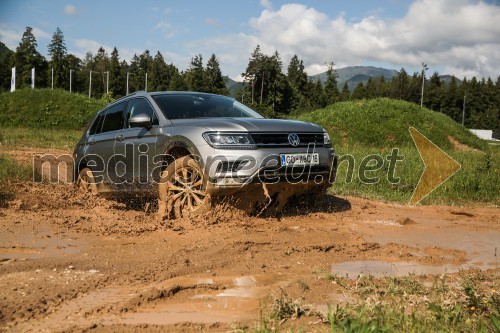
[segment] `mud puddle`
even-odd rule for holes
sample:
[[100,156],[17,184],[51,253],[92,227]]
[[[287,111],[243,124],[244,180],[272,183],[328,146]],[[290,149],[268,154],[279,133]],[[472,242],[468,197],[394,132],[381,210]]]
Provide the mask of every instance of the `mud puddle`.
[[[188,322],[193,322],[201,324],[224,323],[240,323],[254,320],[258,320],[265,299],[273,288],[280,286],[285,286],[289,284],[289,277],[281,275],[269,274],[265,275],[254,275],[231,278],[227,277],[208,278],[199,280],[196,288],[192,288],[181,291],[170,297],[158,302],[147,303],[131,313],[127,313],[120,318],[120,322],[130,325],[167,325]],[[211,286],[224,286],[221,290],[206,288]]]
[[418,275],[439,275],[449,273],[455,273],[464,270],[473,269],[478,267],[468,264],[460,265],[446,264],[437,266],[433,265],[426,265],[413,262],[396,262],[392,263],[388,262],[375,260],[376,261],[359,261],[345,262],[332,265],[331,274],[335,274],[339,276],[343,276],[354,279],[361,275],[370,275],[376,277],[383,277],[387,276],[396,277],[406,276],[411,274]]

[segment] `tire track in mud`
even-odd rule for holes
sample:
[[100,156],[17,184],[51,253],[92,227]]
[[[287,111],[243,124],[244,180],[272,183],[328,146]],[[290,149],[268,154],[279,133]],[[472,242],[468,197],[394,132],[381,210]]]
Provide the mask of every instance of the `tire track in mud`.
[[[328,196],[321,205],[306,212],[288,211],[278,217],[249,217],[230,210],[197,219],[177,221],[159,221],[154,214],[144,212],[144,207],[82,194],[65,185],[35,184],[17,184],[17,198],[0,210],[0,282],[4,287],[0,294],[1,315],[0,329],[12,326],[14,330],[42,327],[48,330],[80,330],[85,327],[133,327],[144,324],[171,325],[158,319],[157,313],[172,313],[174,304],[179,304],[208,322],[209,304],[221,314],[225,305],[243,298],[247,313],[236,313],[242,319],[257,318],[259,302],[280,287],[289,287],[303,281],[311,287],[310,303],[323,304],[330,299],[329,285],[318,282],[313,272],[321,270],[326,274],[334,273],[332,264],[347,262],[413,263],[438,267],[462,267],[466,264],[482,268],[495,268],[492,245],[498,238],[500,227],[497,208],[406,207],[353,198],[344,199]],[[255,298],[240,297],[244,291],[235,282],[238,277],[256,277],[256,284],[244,288],[266,292]],[[466,241],[480,236],[482,241],[472,250]]]

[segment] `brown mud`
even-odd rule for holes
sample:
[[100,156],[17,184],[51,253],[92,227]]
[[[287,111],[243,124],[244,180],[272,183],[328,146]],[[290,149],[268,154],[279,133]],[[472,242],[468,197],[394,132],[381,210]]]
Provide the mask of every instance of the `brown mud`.
[[[487,274],[499,273],[497,251],[500,244],[500,227],[499,208],[487,207],[408,206],[376,202],[357,198],[328,195],[312,206],[295,205],[278,217],[250,217],[223,204],[203,217],[179,220],[159,220],[152,206],[140,201],[129,203],[105,199],[77,192],[71,185],[22,183],[15,186],[16,198],[0,209],[0,331],[66,331],[132,332],[139,331],[229,331],[252,326],[261,319],[261,310],[267,308],[274,296],[284,290],[303,296],[305,302],[318,309],[344,301],[335,291],[331,282],[318,278],[318,272],[354,278],[361,274],[402,276],[411,273],[432,275],[480,268]],[[328,329],[313,318],[303,325],[317,325],[313,330]]]

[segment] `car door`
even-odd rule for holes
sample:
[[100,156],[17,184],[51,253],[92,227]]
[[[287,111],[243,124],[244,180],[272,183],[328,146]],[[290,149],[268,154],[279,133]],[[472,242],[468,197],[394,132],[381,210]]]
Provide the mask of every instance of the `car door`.
[[[124,127],[116,141],[114,148],[115,157],[121,161],[120,165],[125,166],[124,174],[124,178],[128,186],[131,186],[135,189],[142,189],[147,188],[153,185],[151,181],[154,167],[153,161],[154,157],[157,153],[157,137],[159,132],[158,125],[158,117],[148,99],[141,97],[130,99],[125,114]],[[151,127],[134,127],[129,122],[129,118],[145,113],[151,119]]]
[[122,102],[109,107],[98,116],[89,131],[89,137],[85,154],[88,162],[87,163],[92,170],[100,191],[113,191],[116,187],[116,183],[120,181],[116,171],[114,160],[114,148],[116,139],[123,127],[124,117],[124,113],[127,103]]

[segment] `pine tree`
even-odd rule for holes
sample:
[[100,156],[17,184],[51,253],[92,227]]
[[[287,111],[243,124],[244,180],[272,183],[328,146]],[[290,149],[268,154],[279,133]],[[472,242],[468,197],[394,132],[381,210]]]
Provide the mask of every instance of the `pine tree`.
[[326,73],[327,77],[325,84],[324,91],[325,89],[326,100],[328,105],[332,104],[338,101],[339,97],[339,92],[337,84],[337,75],[334,69],[334,64],[335,63],[331,62],[327,64],[327,68],[328,68]]
[[205,79],[207,87],[207,92],[225,95],[230,95],[227,89],[220,69],[219,62],[213,53],[208,61],[205,72]]
[[359,82],[355,89],[354,90],[351,96],[352,99],[363,99],[367,98],[367,92],[363,82]]
[[263,84],[262,69],[262,61],[264,57],[263,53],[261,52],[260,45],[257,45],[253,52],[252,51],[251,57],[247,66],[246,71],[242,75],[244,81],[248,83],[251,99],[251,104],[256,104],[256,92],[258,88]]
[[16,84],[22,88],[31,86],[31,78],[32,68],[35,68],[36,74],[36,87],[46,87],[46,73],[48,65],[44,57],[36,50],[37,46],[37,42],[31,27],[27,27],[23,34],[22,39],[18,47],[16,48],[15,59],[14,63],[16,67],[16,77],[17,75]]
[[48,74],[51,78],[47,81],[51,82],[52,78],[52,72],[53,70],[53,80],[54,88],[62,88],[69,89],[69,71],[66,57],[67,53],[67,49],[65,44],[63,32],[58,27],[52,37],[51,43],[48,46],[48,52],[51,58],[50,63],[49,61],[50,70]]
[[124,95],[124,84],[118,51],[116,47],[114,47],[111,56],[109,63],[109,91],[113,97],[119,97]]
[[200,53],[191,59],[190,66],[185,75],[187,80],[188,90],[193,91],[204,92],[208,90],[205,80],[205,75],[203,65],[203,58]]
[[168,88],[169,81],[167,78],[167,66],[165,62],[162,54],[158,51],[154,58],[148,77],[148,89],[152,91],[166,91]]
[[[68,70],[68,90],[71,83],[71,91],[74,92],[80,92],[80,93],[84,92],[83,83],[84,80],[80,71],[82,68],[82,62],[79,58],[72,54],[66,54],[66,61]],[[71,78],[71,82],[70,81],[69,81]]]
[[340,100],[343,101],[348,101],[350,98],[350,92],[349,87],[346,81],[343,86],[343,88],[340,96]]
[[94,68],[95,72],[92,73],[92,94],[95,96],[100,97],[107,92],[109,88],[108,75],[110,64],[109,56],[103,47],[100,47],[97,52],[94,58]]
[[[291,89],[291,109],[303,108],[305,107],[304,102],[307,86],[308,81],[307,74],[304,69],[303,61],[299,59],[297,55],[294,55],[291,60],[287,72],[287,76]],[[310,94],[313,91],[309,91]],[[315,102],[311,103],[315,105]]]
[[139,83],[138,82],[139,87],[138,90],[144,90],[142,91],[152,90],[147,87],[147,84],[149,87],[149,81],[147,77],[152,69],[153,63],[153,58],[150,54],[149,50],[146,50],[140,55],[139,60],[139,68],[138,75],[136,75]]
[[307,73],[305,72],[304,67],[303,61],[299,59],[297,55],[294,55],[292,58],[288,67],[287,74],[288,79],[292,87],[296,88],[297,91],[301,94],[303,94],[306,85],[308,81]]

